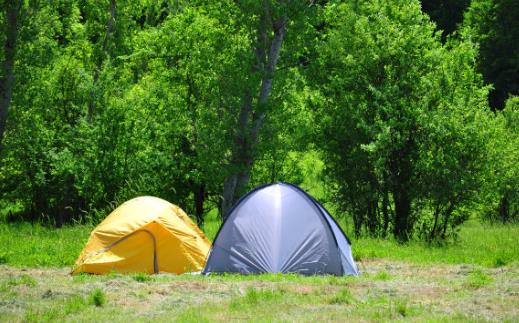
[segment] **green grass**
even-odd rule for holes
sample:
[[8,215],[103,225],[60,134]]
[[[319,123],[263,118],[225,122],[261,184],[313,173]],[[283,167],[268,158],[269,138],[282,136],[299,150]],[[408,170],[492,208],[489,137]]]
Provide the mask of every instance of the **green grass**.
[[519,267],[495,268],[485,268],[469,265],[439,265],[427,266],[383,260],[364,263],[366,270],[362,276],[356,277],[282,275],[278,274],[252,275],[225,275],[203,276],[162,274],[153,275],[153,279],[135,279],[141,275],[82,275],[71,277],[67,270],[51,268],[26,269],[0,265],[0,321],[108,321],[112,322],[129,321],[167,321],[192,322],[237,321],[268,322],[301,321],[305,322],[326,321],[378,321],[401,320],[424,321],[518,321],[519,315],[516,310],[519,303]]
[[133,279],[138,282],[145,282],[153,280],[153,276],[145,273],[136,273],[132,274]]
[[56,267],[71,266],[84,246],[92,229],[92,226],[69,226],[57,229],[45,227],[38,224],[32,225],[28,223],[15,223],[11,224],[0,223],[0,263],[23,267]]
[[[0,321],[52,322],[57,321],[163,321],[194,322],[233,321],[344,321],[381,321],[400,320],[423,321],[517,321],[519,304],[519,225],[491,225],[470,221],[462,225],[458,241],[441,247],[431,247],[419,241],[413,241],[403,245],[391,240],[380,240],[367,238],[353,239],[353,251],[363,275],[357,277],[317,276],[304,277],[294,274],[239,275],[231,274],[205,276],[134,273],[130,275],[111,273],[107,275],[69,275],[69,270],[89,237],[92,226],[70,226],[57,229],[24,223],[12,224],[0,223]],[[210,239],[214,238],[220,225],[216,212],[211,212],[203,228]]]
[[[200,318],[205,321],[239,320],[257,322],[310,321],[323,321],[336,320],[343,321],[346,316],[350,320],[376,321],[396,319],[406,315],[418,317],[422,312],[420,305],[408,304],[405,298],[399,295],[392,298],[380,296],[368,298],[364,291],[357,297],[348,287],[331,285],[328,277],[317,279],[299,276],[295,280],[274,285],[250,287],[245,290],[238,290],[236,295],[230,297],[230,299],[198,305],[192,305],[179,314],[179,321],[190,321],[190,317]],[[366,284],[367,280],[360,279],[356,282]]]
[[80,296],[76,295],[76,296],[72,297],[68,300],[65,302],[63,310],[65,315],[75,314],[80,312],[88,305],[84,298]]
[[475,269],[467,276],[467,280],[465,284],[466,286],[476,289],[489,284],[495,281],[492,277],[485,273],[480,269]]
[[330,304],[352,304],[356,301],[354,297],[349,289],[343,288],[327,301]]
[[12,286],[16,286],[23,285],[31,287],[36,286],[37,282],[33,277],[27,274],[21,274],[23,275],[8,280],[6,285]]
[[262,303],[277,303],[282,301],[286,293],[287,292],[281,289],[262,289],[248,288],[243,296],[239,296],[232,299],[229,305],[229,309],[236,311],[241,311],[245,307],[255,307]]
[[388,271],[383,270],[379,272],[374,276],[374,279],[379,280],[386,281],[391,279],[391,276],[386,272]]
[[430,246],[420,241],[412,241],[406,244],[402,245],[391,239],[385,240],[380,239],[364,238],[352,241],[354,258],[361,259],[383,258],[411,262],[421,264],[475,264],[490,267],[499,267],[519,262],[519,225],[483,224],[472,219],[460,227],[459,240],[442,246]]
[[212,209],[206,216],[204,225],[202,229],[206,235],[209,240],[213,241],[220,227],[221,223],[221,222],[218,216],[218,210],[216,209]]
[[[472,220],[462,225],[458,240],[440,247],[430,246],[420,241],[412,241],[403,245],[391,239],[384,240],[368,238],[352,239],[354,258],[358,260],[375,259],[379,258],[410,262],[418,264],[473,264],[488,267],[504,267],[519,262],[519,244],[516,239],[519,235],[519,225],[483,224],[477,221]],[[93,227],[84,225],[68,226],[58,229],[45,227],[37,224],[21,223],[10,224],[0,223],[0,264],[22,267],[55,267],[72,266],[75,260],[84,246]],[[210,239],[214,239],[220,224],[215,211],[211,212],[203,228]],[[136,280],[147,278],[136,276]]]

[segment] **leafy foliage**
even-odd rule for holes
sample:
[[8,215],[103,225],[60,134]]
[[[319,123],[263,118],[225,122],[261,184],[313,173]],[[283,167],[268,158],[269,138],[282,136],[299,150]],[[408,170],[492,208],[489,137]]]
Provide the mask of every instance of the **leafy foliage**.
[[505,108],[502,112],[498,112],[492,138],[487,149],[491,152],[494,162],[490,164],[487,183],[485,192],[488,193],[484,201],[487,206],[484,210],[484,215],[487,220],[494,221],[499,221],[504,223],[518,221],[519,219],[519,149],[519,97],[513,97],[508,100]]
[[408,240],[416,229],[425,239],[446,238],[448,233],[468,217],[460,208],[470,201],[479,186],[481,169],[486,157],[485,144],[487,135],[481,126],[489,121],[485,100],[487,92],[474,68],[475,49],[470,42],[450,42],[444,47],[435,36],[433,27],[420,11],[418,2],[396,1],[385,3],[370,1],[361,4],[356,2],[329,7],[325,18],[330,26],[322,38],[320,55],[315,73],[320,94],[319,101],[313,103],[321,109],[324,115],[321,121],[322,133],[321,140],[329,175],[337,183],[335,195],[344,210],[352,213],[357,235],[364,228],[373,235],[386,235],[389,229],[399,240]]
[[[170,200],[194,216],[201,227],[206,219],[213,220],[247,189],[262,183],[281,180],[300,184],[342,216],[352,218],[355,233],[386,237],[389,233],[403,241],[415,236],[431,242],[455,236],[457,228],[473,212],[506,222],[517,218],[517,99],[510,99],[506,110],[491,116],[485,100],[489,89],[474,68],[478,65],[486,81],[494,83],[497,90],[513,93],[515,21],[515,7],[508,1],[473,1],[466,15],[460,35],[441,38],[435,27],[451,33],[467,0],[451,2],[458,9],[449,11],[444,0],[437,3],[399,0],[334,2],[310,1],[114,1],[1,1],[0,27],[7,32],[0,34],[0,79],[2,99],[0,111],[8,116],[0,151],[0,215],[11,220],[27,220],[61,226],[68,223],[98,222],[115,206],[138,195],[154,195]],[[421,11],[428,11],[437,26]],[[480,47],[479,62],[476,41]]]

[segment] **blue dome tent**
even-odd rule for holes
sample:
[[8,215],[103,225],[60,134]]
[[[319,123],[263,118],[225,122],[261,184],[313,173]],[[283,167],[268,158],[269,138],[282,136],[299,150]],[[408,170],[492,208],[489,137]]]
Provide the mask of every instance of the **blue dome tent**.
[[357,275],[358,271],[352,256],[349,240],[335,221],[321,205],[299,187],[286,183],[276,183],[258,187],[247,194],[235,205],[222,225],[215,239],[203,273],[241,273],[245,274],[260,273],[297,273],[307,275],[325,274],[344,275]]

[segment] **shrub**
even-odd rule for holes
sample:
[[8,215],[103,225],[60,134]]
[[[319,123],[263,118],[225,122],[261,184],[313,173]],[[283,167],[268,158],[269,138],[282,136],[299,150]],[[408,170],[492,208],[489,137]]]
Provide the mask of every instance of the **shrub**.
[[92,292],[89,299],[90,304],[97,306],[95,307],[100,307],[104,305],[106,302],[106,297],[104,293],[100,288],[97,288],[92,291]]

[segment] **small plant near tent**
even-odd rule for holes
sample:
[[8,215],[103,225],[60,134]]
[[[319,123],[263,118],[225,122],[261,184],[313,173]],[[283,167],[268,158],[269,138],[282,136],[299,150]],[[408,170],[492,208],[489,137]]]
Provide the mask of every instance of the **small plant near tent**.
[[243,296],[233,299],[230,304],[230,308],[234,310],[238,310],[245,306],[255,306],[261,303],[266,303],[277,302],[281,301],[283,297],[286,292],[281,289],[262,289],[248,288]]
[[377,280],[379,280],[386,281],[391,279],[391,275],[386,272],[387,271],[382,270],[377,273],[374,278]]
[[399,301],[401,302],[397,302],[395,307],[396,311],[397,314],[403,317],[405,317],[409,315],[409,309],[407,303],[408,302]]
[[497,267],[495,268],[506,266],[509,262],[509,260],[504,257],[500,255],[495,257],[493,264],[493,267]]
[[476,289],[480,288],[493,282],[494,280],[493,278],[479,269],[475,269],[477,270],[473,270],[468,276],[467,279],[466,286]]
[[356,301],[350,290],[346,288],[341,289],[341,290],[328,300],[328,304],[345,305],[352,304],[356,302]]
[[152,276],[145,273],[139,272],[134,274],[133,273],[132,277],[135,281],[140,282],[146,282],[154,280]]
[[8,258],[6,254],[0,254],[0,264],[6,264],[8,262]]
[[53,308],[46,310],[42,311],[38,311],[33,309],[30,309],[26,314],[24,320],[26,322],[50,322],[55,321],[59,318],[60,314],[60,310],[57,308]]
[[24,285],[30,287],[36,286],[38,284],[37,283],[36,279],[31,276],[27,274],[21,274],[23,275],[8,280],[7,285],[11,286],[15,286]]
[[87,303],[84,297],[77,295],[68,300],[65,304],[63,309],[64,313],[64,314],[68,315],[80,312],[83,309],[87,306]]
[[252,304],[257,304],[264,301],[275,301],[280,300],[285,292],[284,290],[280,290],[268,289],[260,290],[252,288],[251,288],[249,289],[248,289],[244,297],[247,303]]
[[89,302],[90,300],[90,304],[92,304],[96,306],[97,307],[102,307],[106,302],[106,297],[103,291],[99,288],[95,288],[90,295]]

